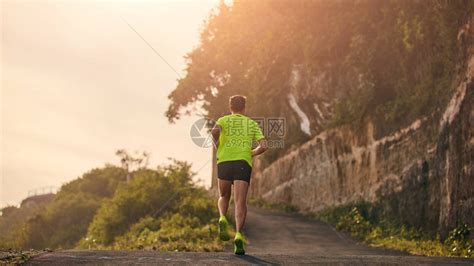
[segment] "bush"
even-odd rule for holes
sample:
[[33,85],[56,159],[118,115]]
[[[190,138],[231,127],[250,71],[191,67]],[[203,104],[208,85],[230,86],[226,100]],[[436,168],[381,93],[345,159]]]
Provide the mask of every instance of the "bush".
[[[215,218],[210,221],[212,223],[203,223],[199,221],[199,218],[176,213],[170,214],[158,219],[148,218],[139,222],[133,226],[131,230],[125,234],[117,238],[111,247],[115,249],[158,249],[164,251],[221,251],[223,246],[221,242],[216,238],[217,234],[217,219]],[[155,224],[159,223],[159,228],[153,228],[149,224]]]
[[17,221],[17,224],[11,231],[9,239],[2,240],[2,245],[6,247],[27,248],[34,248],[38,249],[49,248],[71,248],[75,246],[77,241],[80,240],[87,231],[88,226],[101,204],[103,199],[112,195],[119,183],[125,180],[126,174],[124,170],[114,166],[108,165],[102,168],[96,168],[86,173],[80,178],[78,178],[62,186],[58,193],[51,202],[34,211],[32,216],[24,216],[25,219]]
[[289,204],[283,203],[271,203],[261,198],[253,198],[249,200],[249,204],[258,207],[266,209],[280,210],[286,212],[290,213],[294,213],[298,212],[298,208],[295,206]]
[[161,167],[156,170],[143,169],[135,173],[131,183],[120,185],[113,197],[102,204],[89,227],[87,234],[80,242],[78,246],[82,248],[127,249],[135,249],[150,248],[164,250],[195,251],[214,251],[222,249],[222,244],[216,239],[217,233],[216,225],[218,214],[214,202],[203,188],[194,187],[191,182],[190,164],[175,161],[175,163],[166,167]]
[[432,237],[427,233],[416,229],[412,227],[408,227],[392,219],[388,223],[389,217],[378,217],[376,212],[377,207],[370,203],[364,202],[337,207],[329,208],[311,216],[329,223],[336,227],[336,229],[348,232],[355,238],[369,245],[376,247],[384,247],[408,252],[415,255],[436,256],[453,256],[474,257],[474,253],[469,237],[471,228],[462,223],[450,232],[449,236],[443,244],[441,241],[439,235]]
[[[14,248],[85,248],[124,249],[153,248],[163,250],[196,251],[216,251],[222,249],[222,244],[217,238],[217,209],[214,201],[204,189],[196,187],[192,184],[190,166],[187,162],[174,161],[170,165],[159,167],[155,170],[143,168],[131,173],[133,177],[129,183],[125,183],[126,171],[120,168],[109,165],[103,168],[93,170],[63,186],[52,201],[41,208],[35,209],[36,215],[27,215],[29,210],[9,207],[5,209],[5,216],[0,218],[0,229],[8,233],[0,235],[0,248]],[[17,225],[5,224],[9,221],[14,221]]]
[[370,222],[365,219],[361,214],[357,207],[353,207],[350,212],[342,216],[336,225],[336,229],[340,230],[344,230],[350,232],[353,237],[360,239],[364,239],[368,235],[372,228]]
[[70,248],[74,246],[79,239],[83,236],[87,229],[88,225],[100,204],[100,198],[89,195],[85,193],[78,193],[76,194],[64,194],[56,199],[42,212],[26,222],[24,229],[24,242],[23,246],[30,248],[41,249],[46,248]]
[[451,255],[469,257],[473,257],[474,251],[472,244],[469,237],[472,230],[467,224],[461,223],[459,226],[451,231],[444,243],[448,248]]

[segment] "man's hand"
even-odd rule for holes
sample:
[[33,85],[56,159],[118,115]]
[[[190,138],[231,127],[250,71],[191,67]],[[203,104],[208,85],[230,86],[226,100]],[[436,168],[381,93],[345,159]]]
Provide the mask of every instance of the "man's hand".
[[268,149],[267,143],[266,139],[262,139],[258,141],[258,146],[254,149],[253,149],[251,153],[252,153],[252,157],[254,157],[263,153]]

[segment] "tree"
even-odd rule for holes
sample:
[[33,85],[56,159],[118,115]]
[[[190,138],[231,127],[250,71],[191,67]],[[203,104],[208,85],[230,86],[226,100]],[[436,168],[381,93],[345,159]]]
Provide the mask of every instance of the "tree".
[[149,153],[144,151],[140,155],[136,150],[136,157],[131,156],[125,149],[120,149],[116,151],[116,155],[120,157],[121,159],[122,168],[127,172],[127,182],[129,182],[131,178],[131,173],[132,169],[142,169],[147,167],[149,162],[150,155]]
[[[185,77],[180,79],[177,86],[169,96],[171,103],[166,113],[170,123],[200,106],[203,114],[214,120],[227,112],[227,98],[234,94],[244,94],[248,96],[249,115],[259,117],[286,117],[288,132],[285,141],[286,148],[307,140],[299,125],[300,119],[289,103],[288,94],[295,95],[299,106],[308,116],[311,121],[311,133],[315,134],[327,128],[347,124],[360,127],[369,118],[375,121],[377,133],[387,133],[413,121],[418,116],[432,113],[445,103],[451,92],[446,89],[453,79],[457,69],[465,66],[456,66],[466,55],[466,49],[459,49],[456,41],[458,30],[467,20],[474,10],[474,2],[469,0],[387,1],[364,0],[360,1],[309,0],[293,1],[264,0],[260,1],[235,1],[231,7],[222,2],[210,16],[201,34],[199,46],[186,55],[187,64]],[[324,106],[325,115],[323,119],[317,112]],[[317,111],[314,103],[321,103]],[[278,157],[270,152],[266,156]],[[299,78],[294,82],[295,71]]]

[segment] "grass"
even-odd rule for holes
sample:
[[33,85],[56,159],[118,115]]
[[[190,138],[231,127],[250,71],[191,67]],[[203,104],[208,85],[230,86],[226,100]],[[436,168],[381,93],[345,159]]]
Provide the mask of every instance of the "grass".
[[283,211],[289,213],[298,213],[299,209],[295,206],[289,204],[283,203],[272,203],[265,200],[261,198],[250,198],[248,202],[249,205],[254,206],[265,209],[274,210],[278,210]]
[[3,265],[20,265],[25,263],[34,256],[38,255],[44,252],[49,252],[47,251],[41,251],[33,250],[25,251],[19,250],[9,249],[7,250],[0,250],[0,264]]

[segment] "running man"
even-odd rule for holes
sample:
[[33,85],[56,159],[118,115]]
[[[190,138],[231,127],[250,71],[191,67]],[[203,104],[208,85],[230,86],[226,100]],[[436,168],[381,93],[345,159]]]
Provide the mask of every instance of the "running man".
[[[231,193],[231,188],[234,184],[234,192],[235,214],[236,234],[234,240],[234,253],[240,255],[245,255],[242,233],[242,229],[244,225],[247,213],[247,194],[251,177],[253,157],[261,154],[267,150],[267,143],[258,124],[251,119],[245,116],[246,96],[236,95],[229,98],[229,105],[231,114],[222,117],[217,120],[215,127],[211,131],[214,142],[217,147],[217,169],[219,196],[218,205],[220,215],[219,222],[219,236],[221,240],[226,241],[230,239],[228,228],[229,225],[225,215],[228,209]],[[252,149],[254,141],[257,143],[257,147]]]

